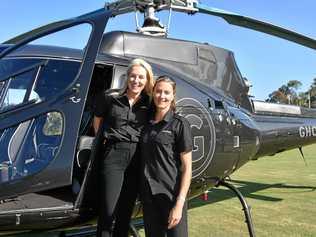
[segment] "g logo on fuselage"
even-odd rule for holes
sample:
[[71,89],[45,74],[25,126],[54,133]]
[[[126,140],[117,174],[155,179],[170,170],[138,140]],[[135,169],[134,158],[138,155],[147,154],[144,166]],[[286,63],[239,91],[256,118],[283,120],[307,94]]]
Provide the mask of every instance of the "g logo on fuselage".
[[206,170],[210,164],[214,154],[215,150],[216,138],[215,127],[209,112],[200,102],[195,99],[191,98],[182,98],[176,102],[177,112],[179,114],[186,118],[190,122],[193,139],[192,164],[192,179],[198,176]]

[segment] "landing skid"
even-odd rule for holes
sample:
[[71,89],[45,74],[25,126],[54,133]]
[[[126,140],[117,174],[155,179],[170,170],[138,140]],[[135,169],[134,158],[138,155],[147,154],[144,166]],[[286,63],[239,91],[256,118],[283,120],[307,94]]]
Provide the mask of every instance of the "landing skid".
[[248,205],[242,194],[236,187],[229,183],[224,181],[225,180],[220,180],[217,185],[218,186],[222,186],[226,187],[235,193],[238,198],[240,202],[243,207],[243,209],[245,216],[249,234],[250,237],[255,237],[254,227],[253,226],[252,219],[250,211],[250,206],[248,206]]

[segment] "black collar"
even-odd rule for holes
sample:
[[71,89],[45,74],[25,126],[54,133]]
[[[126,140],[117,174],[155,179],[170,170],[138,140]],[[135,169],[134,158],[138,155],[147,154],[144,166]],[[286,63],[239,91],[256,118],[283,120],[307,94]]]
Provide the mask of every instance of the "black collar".
[[[144,102],[149,103],[149,97],[143,90],[139,96],[140,96],[140,97],[135,104],[137,104],[144,101]],[[129,102],[128,102],[129,100],[126,92],[125,92],[121,94],[116,97],[116,99],[118,99],[119,100],[124,98],[125,102],[127,102],[129,106]]]
[[165,122],[169,122],[172,118],[174,114],[174,113],[170,108],[169,110],[166,114],[163,119]]
[[[169,109],[167,113],[165,115],[163,119],[159,122],[157,123],[165,122],[163,123],[168,123],[172,118],[174,114],[173,110]],[[150,122],[152,124],[154,124],[154,120],[155,114],[153,113],[151,117]]]

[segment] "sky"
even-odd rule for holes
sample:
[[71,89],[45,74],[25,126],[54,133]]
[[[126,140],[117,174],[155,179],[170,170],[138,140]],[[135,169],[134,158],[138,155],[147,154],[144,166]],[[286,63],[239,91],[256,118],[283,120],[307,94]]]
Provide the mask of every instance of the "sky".
[[[303,84],[299,91],[307,91],[316,75],[316,51],[282,39],[239,27],[230,25],[220,18],[201,14],[190,15],[178,13],[172,13],[169,38],[185,39],[203,43],[206,42],[212,45],[230,50],[234,53],[236,61],[242,75],[248,79],[252,85],[250,92],[256,99],[261,100],[267,99],[269,94],[290,80],[300,80]],[[105,1],[100,0],[56,0],[52,1],[34,0],[23,1],[19,0],[0,0],[0,43],[20,34],[49,23],[77,16],[104,7]],[[286,0],[202,0],[201,3],[212,7],[226,10],[280,26],[307,36],[316,39],[315,14],[316,0],[302,0],[298,1]],[[105,31],[122,30],[135,32],[136,27],[134,13],[112,18],[108,23]],[[68,41],[72,44],[84,37],[80,31],[70,37],[65,37],[63,41]],[[160,14],[161,22],[167,23],[166,14]]]

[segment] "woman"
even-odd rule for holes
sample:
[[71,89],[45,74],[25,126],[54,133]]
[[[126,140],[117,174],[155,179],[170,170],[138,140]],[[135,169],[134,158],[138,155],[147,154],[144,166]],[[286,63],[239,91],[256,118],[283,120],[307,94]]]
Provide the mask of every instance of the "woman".
[[171,237],[183,237],[188,236],[187,225],[187,209],[186,196],[190,185],[192,168],[191,164],[192,148],[192,140],[189,122],[185,118],[174,113],[175,107],[176,83],[166,76],[162,76],[157,79],[153,89],[154,114],[148,125],[144,129],[141,138],[142,176],[141,198],[143,203],[144,221],[146,237],[162,237],[166,236]]
[[138,145],[141,130],[148,119],[147,115],[151,97],[153,85],[153,75],[151,67],[148,63],[141,59],[134,59],[130,64],[127,71],[127,81],[126,88],[123,93],[117,96],[106,96],[99,100],[96,108],[94,120],[94,127],[96,134],[103,123],[103,133],[105,149],[103,159],[100,165],[100,181],[101,185],[100,192],[100,204],[97,235],[102,237],[111,236],[128,236],[129,224],[138,191],[138,180],[140,168],[140,159]]

